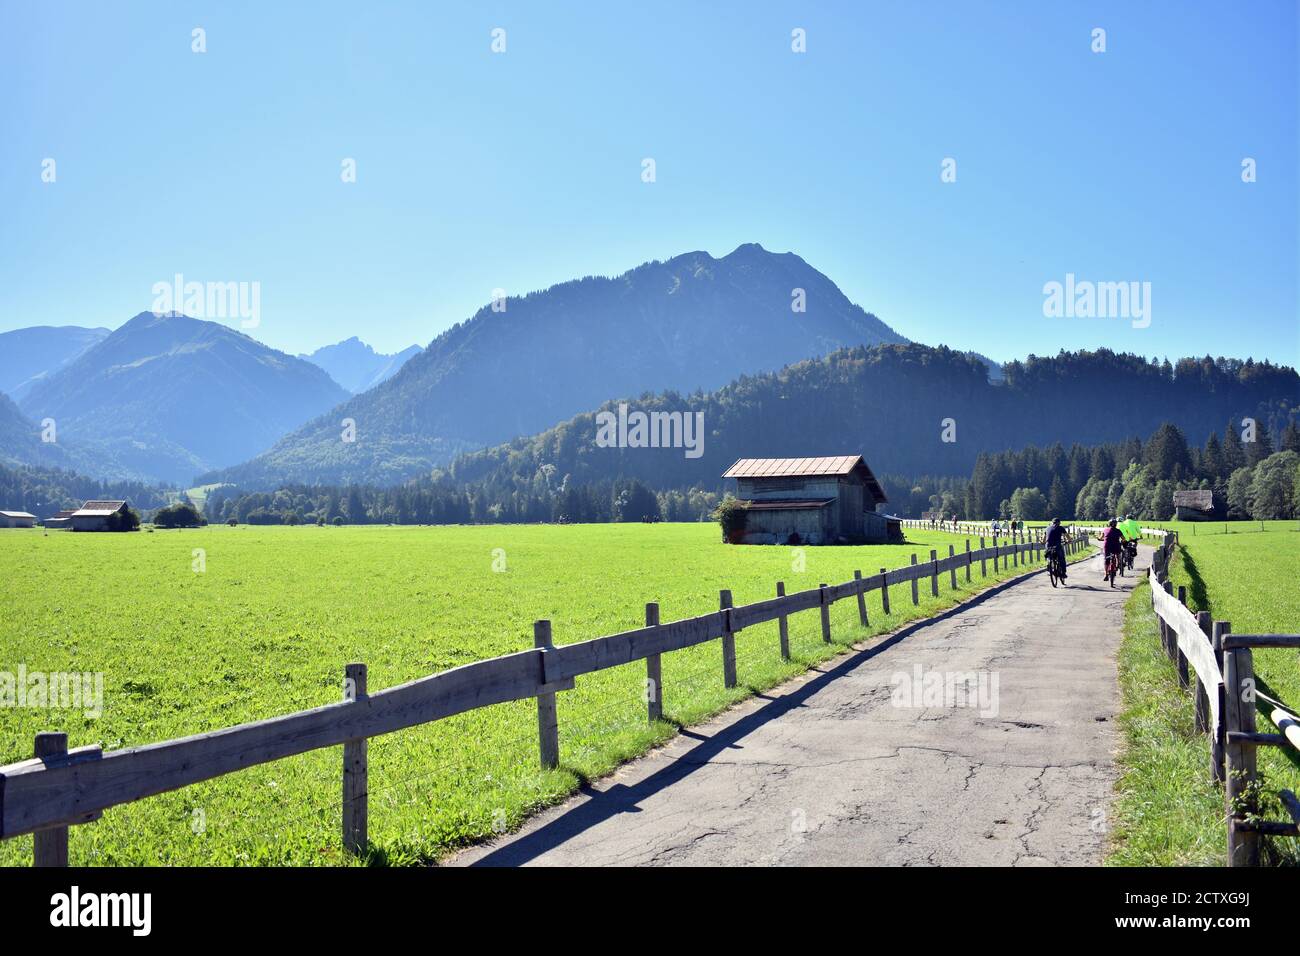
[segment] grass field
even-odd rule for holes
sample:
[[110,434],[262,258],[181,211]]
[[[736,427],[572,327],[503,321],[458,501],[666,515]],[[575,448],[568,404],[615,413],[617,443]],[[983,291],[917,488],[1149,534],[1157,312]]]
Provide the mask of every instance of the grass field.
[[[963,539],[940,532],[909,531],[909,544],[810,548],[725,546],[713,524],[425,527],[226,527],[134,534],[0,531],[1,670],[104,672],[105,706],[101,717],[32,708],[3,710],[0,762],[29,758],[37,730],[66,729],[71,747],[94,743],[117,748],[207,731],[339,700],[344,663],[367,662],[371,692],[452,666],[532,646],[532,620],[551,618],[556,643],[569,643],[642,625],[646,601],[659,601],[664,622],[717,609],[719,588],[730,588],[738,605],[774,596],[775,581],[785,580],[789,592],[894,567]],[[922,582],[920,607],[912,608],[908,585],[891,589],[892,616],[881,614],[878,592],[867,597],[872,627],[860,628],[854,600],[831,608],[835,645],[822,644],[816,610],[789,619],[793,661],[780,661],[775,623],[749,629],[736,637],[740,688],[723,689],[718,641],[665,656],[663,666],[666,721],[648,728],[641,693],[643,663],[579,678],[576,690],[559,694],[561,768],[538,771],[534,702],[498,705],[370,741],[370,830],[375,862],[416,863],[520,821],[524,815],[674,734],[676,730],[863,640],[956,602],[944,579],[937,600]],[[345,861],[340,849],[340,751],[335,748],[294,757],[105,812],[101,821],[72,829],[70,862],[76,864],[337,864]],[[0,863],[30,864],[30,836],[0,843]],[[977,564],[971,586],[959,580],[957,596],[983,587]]]
[[[1126,635],[1119,660],[1126,711],[1123,721],[1129,744],[1120,790],[1118,839],[1112,862],[1137,865],[1222,864],[1225,850],[1222,791],[1206,782],[1209,754],[1206,738],[1193,732],[1191,695],[1177,689],[1173,667],[1159,648],[1148,590],[1144,584],[1131,598],[1126,615]],[[1209,611],[1216,620],[1230,620],[1235,633],[1300,633],[1300,591],[1295,584],[1300,570],[1300,533],[1294,532],[1295,522],[1268,522],[1265,531],[1248,532],[1237,522],[1231,534],[1207,534],[1204,525],[1192,536],[1183,525],[1171,572],[1172,583],[1187,587],[1190,608]],[[1258,650],[1253,653],[1261,690],[1296,707],[1300,705],[1300,662],[1295,651]],[[1281,787],[1300,790],[1300,758],[1276,748],[1260,748],[1259,765],[1272,792]],[[1297,862],[1296,840],[1272,841],[1289,863]],[[1275,804],[1270,815],[1274,819],[1286,818]],[[1261,730],[1273,730],[1262,715],[1258,719]]]

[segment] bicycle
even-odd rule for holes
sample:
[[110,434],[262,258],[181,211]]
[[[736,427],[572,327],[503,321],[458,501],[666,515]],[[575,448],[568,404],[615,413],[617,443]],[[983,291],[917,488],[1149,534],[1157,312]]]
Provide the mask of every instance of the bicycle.
[[1066,567],[1063,550],[1059,545],[1051,549],[1048,554],[1048,561],[1049,577],[1054,588],[1059,585],[1063,585],[1066,579]]
[[1116,578],[1119,573],[1122,562],[1120,553],[1115,552],[1105,555],[1105,566],[1104,579],[1108,580],[1112,588],[1115,587],[1115,582]]

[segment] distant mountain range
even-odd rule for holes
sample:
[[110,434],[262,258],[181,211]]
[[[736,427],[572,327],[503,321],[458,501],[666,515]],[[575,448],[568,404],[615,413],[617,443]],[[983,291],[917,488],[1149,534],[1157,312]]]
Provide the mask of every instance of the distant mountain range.
[[299,358],[304,359],[324,369],[334,381],[353,394],[363,392],[390,378],[411,358],[421,352],[419,345],[413,345],[398,353],[390,355],[377,353],[369,346],[354,336],[341,342],[320,348],[309,354],[300,354]]
[[[553,490],[567,481],[583,484],[637,478],[656,490],[722,487],[721,473],[738,458],[864,454],[876,474],[967,475],[981,452],[1057,443],[1090,445],[1148,435],[1165,422],[1176,424],[1195,443],[1248,415],[1277,435],[1300,411],[1300,378],[1294,369],[1263,363],[1188,358],[1172,365],[1103,349],[1005,363],[1003,383],[990,382],[985,359],[943,348],[911,344],[848,348],[771,373],[744,377],[710,394],[687,398],[674,392],[607,403],[535,435],[458,457],[445,473],[456,485],[489,487],[493,501],[504,487],[527,497],[541,485]],[[703,414],[703,443],[697,458],[678,447],[600,447],[596,411],[618,412],[623,403],[632,412]]]
[[[793,253],[776,254],[747,243],[721,259],[699,251],[645,264],[614,278],[589,277],[497,303],[443,333],[388,380],[284,437],[268,452],[243,465],[214,472],[203,479],[258,487],[282,482],[391,484],[449,463],[456,454],[536,432],[612,398],[655,390],[714,389],[741,375],[772,370],[846,346],[906,342],[900,334],[847,299],[832,281]],[[356,441],[340,441],[343,419],[356,422]]]
[[111,334],[107,328],[86,328],[75,326],[38,326],[0,333],[0,391],[19,402],[37,382],[57,372],[73,361],[89,348]]
[[257,454],[294,427],[348,398],[348,393],[316,365],[272,349],[227,326],[177,315],[146,312],[138,315],[29,388],[19,404],[22,414],[35,423],[50,417],[56,424],[58,441],[86,452],[98,449],[105,467],[86,472],[100,477],[110,470],[186,484],[195,474]]
[[[658,487],[711,486],[730,456],[865,453],[878,473],[967,475],[977,452],[1058,441],[1096,443],[1149,433],[1163,421],[1175,422],[1195,441],[1235,415],[1278,421],[1296,412],[1296,372],[1265,363],[1187,358],[1175,368],[1101,350],[999,364],[981,355],[916,345],[847,299],[831,280],[797,256],[746,244],[720,259],[700,251],[642,265],[615,278],[588,277],[486,306],[421,349],[382,356],[355,337],[298,358],[276,351],[227,326],[174,314],[141,313],[118,329],[43,328],[0,334],[0,375],[19,392],[16,405],[0,394],[0,462],[72,469],[96,478],[161,480],[181,485],[227,481],[251,491],[292,483],[393,485],[442,470],[466,481],[526,486],[540,469],[577,480],[639,477]],[[647,409],[706,412],[705,454],[697,459],[669,450],[599,449],[593,441],[594,412],[622,401]],[[58,444],[40,441],[41,420],[54,419]],[[956,442],[940,442],[940,422],[956,421]]]

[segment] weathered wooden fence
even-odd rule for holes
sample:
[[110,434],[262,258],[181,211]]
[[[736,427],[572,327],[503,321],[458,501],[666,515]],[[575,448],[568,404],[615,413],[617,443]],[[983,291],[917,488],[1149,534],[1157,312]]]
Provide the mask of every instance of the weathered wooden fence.
[[[902,527],[953,533],[993,536],[991,522],[944,521],[940,520],[933,522],[927,519],[899,519]],[[1042,525],[1020,529],[1014,532],[1006,530],[1004,522],[997,533],[1013,541],[1041,540],[1047,529]],[[1104,526],[1071,524],[1065,526],[1067,530],[1076,533],[1098,533],[1104,530]],[[1158,528],[1141,528],[1142,538],[1162,539],[1166,531]]]
[[[1294,747],[1300,752],[1300,720],[1280,702],[1267,697],[1255,687],[1252,648],[1300,648],[1300,635],[1232,635],[1229,621],[1212,621],[1208,612],[1192,613],[1186,606],[1186,587],[1179,586],[1176,599],[1167,573],[1178,538],[1177,532],[1162,532],[1162,542],[1155,552],[1148,576],[1162,649],[1176,666],[1178,683],[1195,695],[1196,729],[1209,735],[1211,779],[1224,785],[1228,866],[1258,866],[1261,835],[1300,836],[1300,802],[1293,791],[1283,789],[1278,796],[1292,822],[1269,821],[1260,819],[1256,748],[1262,746]],[[1267,715],[1278,733],[1257,733],[1256,720],[1259,699],[1271,705]]]
[[[855,599],[863,626],[868,622],[865,595],[879,590],[883,614],[890,614],[890,586],[909,584],[912,605],[919,605],[918,582],[929,579],[931,594],[938,595],[940,577],[947,571],[950,587],[956,590],[958,569],[968,582],[976,562],[985,577],[989,560],[998,569],[1044,561],[1040,541],[983,541],[974,550],[969,539],[960,553],[950,546],[944,558],[933,549],[923,563],[913,553],[909,566],[864,577],[859,571],[849,582],[786,594],[783,581],[776,584],[776,598],[736,607],[729,591],[721,591],[719,611],[660,625],[658,604],[647,604],[644,628],[565,645],[554,645],[549,620],[534,623],[534,648],[461,666],[373,693],[368,692],[365,663],[350,663],[345,667],[343,700],[337,703],[189,737],[105,752],[97,744],[68,750],[66,733],[37,733],[34,758],[0,767],[0,839],[33,833],[35,866],[67,865],[69,827],[98,820],[103,810],[255,766],[323,748],[342,746],[342,836],[347,851],[360,854],[368,843],[368,739],[486,706],[531,698],[537,699],[540,765],[558,767],[560,756],[556,693],[574,688],[579,676],[645,659],[649,721],[662,717],[661,655],[713,640],[721,641],[723,682],[736,687],[735,633],[770,620],[778,622],[782,658],[789,658],[787,618],[794,612],[818,609],[823,641],[831,641],[830,606],[841,599]],[[1071,555],[1088,547],[1084,536],[1066,539]]]

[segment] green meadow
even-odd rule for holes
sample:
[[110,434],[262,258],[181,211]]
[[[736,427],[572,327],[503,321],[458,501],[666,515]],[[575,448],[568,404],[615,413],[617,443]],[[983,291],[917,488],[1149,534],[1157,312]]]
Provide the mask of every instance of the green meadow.
[[[1125,640],[1120,655],[1120,674],[1126,709],[1121,719],[1128,743],[1120,789],[1115,849],[1110,862],[1135,865],[1223,865],[1226,843],[1222,789],[1208,783],[1209,751],[1206,736],[1194,732],[1192,696],[1177,687],[1174,669],[1159,647],[1146,584],[1136,589],[1127,607]],[[1172,583],[1186,587],[1189,608],[1209,611],[1214,619],[1229,621],[1235,633],[1300,633],[1300,532],[1295,521],[1278,522],[1236,522],[1224,524],[1164,523],[1180,530],[1180,545],[1170,569]],[[1255,650],[1253,656],[1261,690],[1295,708],[1300,707],[1300,658],[1294,650]],[[1269,793],[1284,788],[1300,791],[1300,758],[1292,751],[1260,747],[1257,758]],[[1271,840],[1276,862],[1296,863],[1299,858],[1294,839]],[[1276,802],[1265,808],[1271,819],[1285,819],[1285,814]],[[1260,730],[1274,731],[1262,712],[1256,719]]]
[[[808,548],[726,546],[714,524],[593,525],[212,527],[127,534],[86,534],[17,530],[0,532],[0,671],[103,672],[103,714],[13,706],[0,711],[0,762],[26,759],[38,730],[65,730],[72,747],[95,743],[111,750],[202,732],[338,701],[346,662],[366,662],[371,692],[457,665],[532,646],[532,621],[550,618],[557,645],[641,626],[646,602],[658,601],[663,622],[715,610],[723,587],[741,604],[773,597],[779,579],[790,592],[899,567],[964,539],[946,533],[909,530],[908,544]],[[435,860],[447,850],[515,826],[529,813],[743,697],[772,686],[860,642],[950,605],[987,584],[976,565],[971,583],[951,592],[944,575],[937,600],[922,581],[920,606],[912,607],[908,585],[891,588],[892,615],[883,615],[878,591],[868,596],[870,627],[859,626],[855,600],[832,607],[833,645],[823,644],[815,609],[790,618],[791,662],[781,661],[775,621],[737,634],[739,688],[723,688],[718,641],[664,656],[664,722],[646,725],[641,662],[579,678],[576,689],[559,694],[561,768],[543,773],[538,766],[534,701],[498,705],[370,740],[371,863],[411,864]],[[100,821],[71,829],[72,864],[341,864],[339,747],[283,760],[106,811]],[[0,863],[30,865],[31,838],[0,842]]]

